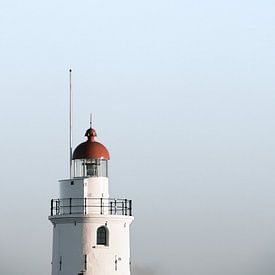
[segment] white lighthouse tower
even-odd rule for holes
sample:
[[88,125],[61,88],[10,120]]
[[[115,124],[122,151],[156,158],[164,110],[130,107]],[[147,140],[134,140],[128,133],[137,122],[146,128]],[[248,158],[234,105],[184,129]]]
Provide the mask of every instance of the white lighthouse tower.
[[131,200],[110,198],[109,193],[108,167],[109,153],[105,146],[100,143],[95,141],[96,133],[94,129],[90,128],[86,132],[87,141],[84,142],[77,146],[73,153],[73,174],[72,179],[60,180],[60,194],[58,199],[51,199],[51,212],[49,219],[53,225],[52,275],[130,275],[130,254],[129,227],[133,220],[132,213],[132,204]]

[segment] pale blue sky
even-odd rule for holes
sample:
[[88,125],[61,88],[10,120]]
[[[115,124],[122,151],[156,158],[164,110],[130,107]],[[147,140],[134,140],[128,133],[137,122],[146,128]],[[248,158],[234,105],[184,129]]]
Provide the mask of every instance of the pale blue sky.
[[111,154],[110,173],[110,185],[113,196],[133,198],[135,219],[131,234],[134,275],[275,275],[275,237],[275,132],[274,128],[275,116],[275,1],[250,1],[246,0],[218,1],[143,0],[135,1],[67,1],[1,0],[0,5],[0,94],[1,122],[0,162],[2,174],[1,189],[0,273],[7,275],[50,275],[52,227],[47,219],[50,198],[59,196],[57,180],[68,177],[68,69],[73,68],[73,79],[75,110],[74,123],[75,145],[82,141],[84,133],[89,124],[89,112],[93,113],[98,137],[108,148]]

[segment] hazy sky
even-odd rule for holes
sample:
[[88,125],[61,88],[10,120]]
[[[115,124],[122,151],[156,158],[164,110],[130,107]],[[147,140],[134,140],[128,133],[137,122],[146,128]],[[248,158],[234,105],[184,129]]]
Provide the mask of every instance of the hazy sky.
[[275,275],[275,269],[275,86],[275,2],[266,0],[197,1],[173,0],[141,0],[137,1],[115,0],[66,1],[0,0],[0,62],[1,184],[0,275],[50,275],[52,226],[47,219],[51,198],[58,197],[58,180],[68,177],[68,69],[73,68],[73,79],[75,110],[74,146],[84,140],[84,133],[89,124],[89,112],[94,113],[94,125],[98,133],[98,139],[107,146],[111,154],[110,171],[110,185],[112,196],[133,198],[135,219],[131,233],[133,275]]

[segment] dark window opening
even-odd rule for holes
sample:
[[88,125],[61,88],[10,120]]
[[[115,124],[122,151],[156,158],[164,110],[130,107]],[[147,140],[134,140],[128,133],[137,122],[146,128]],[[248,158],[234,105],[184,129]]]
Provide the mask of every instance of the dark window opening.
[[87,270],[87,255],[85,255],[84,258],[84,270]]
[[97,245],[103,245],[108,246],[108,229],[104,226],[97,228]]

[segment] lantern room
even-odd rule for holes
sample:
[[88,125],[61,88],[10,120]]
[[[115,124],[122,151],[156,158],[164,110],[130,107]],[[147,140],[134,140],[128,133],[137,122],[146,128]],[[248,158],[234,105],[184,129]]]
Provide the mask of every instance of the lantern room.
[[84,142],[77,146],[73,153],[72,160],[73,158],[74,178],[81,177],[108,177],[108,161],[110,158],[109,153],[105,146],[99,142],[95,141],[95,137],[97,136],[96,132],[93,128],[89,128],[84,135],[87,137],[87,141]]

